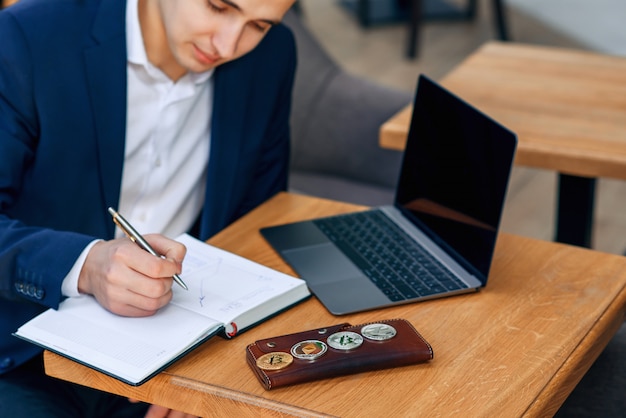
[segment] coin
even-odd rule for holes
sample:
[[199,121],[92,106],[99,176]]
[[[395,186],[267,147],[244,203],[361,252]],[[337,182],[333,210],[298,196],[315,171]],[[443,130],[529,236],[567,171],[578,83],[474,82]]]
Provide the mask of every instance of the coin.
[[327,341],[328,345],[335,349],[344,350],[350,350],[359,347],[363,342],[363,337],[359,334],[354,332],[348,331],[342,331],[333,334],[328,337]]
[[296,343],[290,350],[292,355],[297,358],[302,359],[309,360],[313,360],[323,355],[327,350],[326,344],[321,341],[317,340],[307,340]]
[[271,352],[259,357],[256,361],[256,365],[260,368],[264,370],[279,370],[284,368],[290,365],[293,361],[293,357],[289,353],[281,352]]
[[361,328],[361,334],[365,337],[371,340],[381,341],[390,339],[394,337],[397,333],[394,327],[390,325],[381,323],[375,323],[373,324],[369,324]]

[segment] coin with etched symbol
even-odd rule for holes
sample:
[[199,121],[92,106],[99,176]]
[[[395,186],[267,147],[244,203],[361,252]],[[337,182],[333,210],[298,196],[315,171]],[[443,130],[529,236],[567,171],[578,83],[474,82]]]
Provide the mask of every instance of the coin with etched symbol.
[[392,326],[387,324],[381,323],[376,323],[372,324],[369,324],[361,328],[361,334],[365,337],[371,340],[380,341],[388,340],[392,338],[397,334],[396,329]]
[[324,342],[317,340],[306,340],[296,343],[291,349],[291,354],[295,357],[299,359],[309,360],[313,360],[318,358],[324,354],[327,350],[327,346]]
[[290,365],[293,361],[293,357],[289,353],[283,352],[271,352],[259,357],[256,361],[256,365],[260,368],[264,370],[279,370],[284,368]]
[[362,345],[363,341],[363,337],[359,334],[354,332],[348,331],[342,331],[333,334],[328,337],[327,342],[330,347],[340,350],[349,350],[354,349]]

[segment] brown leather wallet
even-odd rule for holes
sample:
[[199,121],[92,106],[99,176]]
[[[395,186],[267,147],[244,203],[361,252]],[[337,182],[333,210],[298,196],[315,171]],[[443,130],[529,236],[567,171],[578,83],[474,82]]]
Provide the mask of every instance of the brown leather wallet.
[[283,386],[343,375],[426,362],[433,358],[433,351],[431,346],[415,329],[412,324],[403,319],[394,319],[358,325],[351,325],[346,323],[260,340],[248,345],[246,351],[247,362],[263,386],[268,390]]

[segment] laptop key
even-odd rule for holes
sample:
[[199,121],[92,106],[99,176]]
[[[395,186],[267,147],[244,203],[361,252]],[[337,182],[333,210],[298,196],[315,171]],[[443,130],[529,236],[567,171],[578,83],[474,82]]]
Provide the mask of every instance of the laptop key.
[[413,289],[405,283],[401,282],[402,283],[399,283],[395,286],[398,291],[407,299],[414,298],[420,295]]
[[376,286],[392,300],[399,300],[432,294],[446,289],[451,290],[459,288],[458,284],[444,271],[440,269],[439,263],[407,237],[405,233],[378,211],[358,213],[354,216],[341,216],[328,219],[318,219],[315,223],[343,252],[347,257],[353,261]]

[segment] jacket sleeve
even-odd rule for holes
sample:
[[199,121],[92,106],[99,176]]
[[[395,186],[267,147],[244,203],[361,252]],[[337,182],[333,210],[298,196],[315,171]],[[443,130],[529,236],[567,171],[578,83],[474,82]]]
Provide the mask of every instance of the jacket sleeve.
[[[41,110],[36,105],[33,90],[33,60],[29,58],[30,48],[18,25],[9,13],[0,13],[0,39],[6,40],[0,49],[0,298],[16,299],[23,298],[50,307],[56,307],[61,300],[61,282],[82,250],[93,238],[70,232],[61,232],[24,223],[13,209],[23,188],[25,178],[36,175],[30,170],[36,158],[44,158],[39,147],[39,133],[38,114]],[[46,209],[45,202],[33,202],[29,207],[30,214],[45,213]]]

